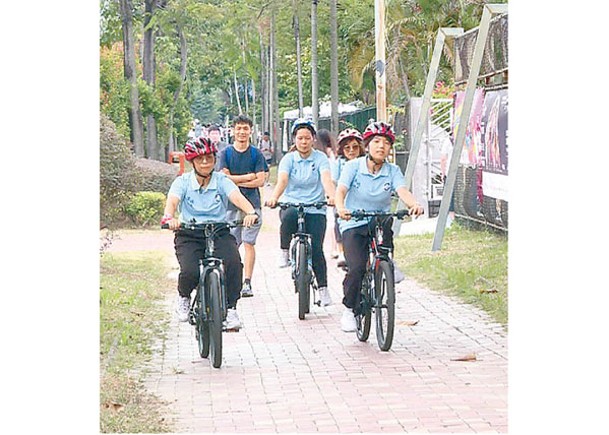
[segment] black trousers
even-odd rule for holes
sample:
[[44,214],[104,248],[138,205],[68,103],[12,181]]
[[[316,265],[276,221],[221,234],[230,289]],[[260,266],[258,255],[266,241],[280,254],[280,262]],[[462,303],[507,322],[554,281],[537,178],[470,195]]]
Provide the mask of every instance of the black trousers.
[[[312,265],[316,278],[318,287],[327,287],[327,265],[323,250],[323,246],[326,230],[327,220],[325,214],[313,214],[305,213],[305,228],[307,233],[311,234],[312,254]],[[281,222],[280,231],[280,245],[281,249],[289,249],[291,239],[293,234],[297,232],[298,227],[297,214],[297,208],[291,207],[284,210],[280,210],[279,214]]]
[[[181,230],[176,233],[174,241],[176,255],[180,268],[178,280],[178,291],[181,296],[189,296],[199,283],[199,260],[204,256],[206,240],[202,231]],[[228,308],[235,308],[240,295],[243,271],[243,266],[235,239],[230,233],[228,229],[220,231],[216,238],[214,256],[223,260],[225,275],[225,280]]]
[[[343,290],[344,294],[343,303],[347,308],[353,309],[358,307],[361,287],[366,270],[369,253],[369,225],[363,225],[358,227],[345,230],[342,235],[345,260],[347,264],[348,270],[343,281]],[[387,219],[383,226],[383,246],[389,248],[392,253],[393,250],[393,236],[392,225],[393,219]]]

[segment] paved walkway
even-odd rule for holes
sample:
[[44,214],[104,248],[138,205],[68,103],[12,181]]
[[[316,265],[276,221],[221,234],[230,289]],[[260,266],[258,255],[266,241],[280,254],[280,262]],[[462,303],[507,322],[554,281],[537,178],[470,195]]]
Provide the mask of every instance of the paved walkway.
[[[288,269],[277,269],[278,252],[277,211],[266,209],[264,230],[259,237],[253,283],[255,297],[240,300],[238,310],[244,326],[240,332],[223,334],[224,351],[222,368],[214,370],[208,360],[199,358],[192,325],[177,322],[174,312],[175,293],[164,303],[173,316],[166,338],[158,343],[145,387],[167,403],[167,413],[177,432],[270,433],[296,432],[353,433],[369,432],[478,433],[507,433],[507,333],[482,312],[455,299],[425,289],[408,279],[397,285],[396,330],[390,352],[379,351],[373,327],[368,342],[359,342],[354,334],[340,331],[342,272],[335,267],[335,260],[328,260],[330,291],[335,304],[324,308],[314,306],[303,322],[297,317],[297,301]],[[173,255],[171,237],[162,237],[164,248]],[[472,355],[475,361],[456,361]]]

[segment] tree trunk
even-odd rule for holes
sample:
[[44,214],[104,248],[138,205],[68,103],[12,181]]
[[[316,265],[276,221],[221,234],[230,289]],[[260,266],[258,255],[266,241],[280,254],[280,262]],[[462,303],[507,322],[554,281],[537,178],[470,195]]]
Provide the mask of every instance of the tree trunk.
[[275,35],[275,10],[272,11],[271,26],[270,55],[271,63],[271,103],[270,107],[271,119],[271,133],[273,140],[273,144],[275,152],[275,160],[277,163],[281,159],[282,151],[279,124],[278,93],[277,86],[276,56]]
[[144,157],[143,126],[139,102],[139,94],[137,86],[137,74],[136,69],[135,46],[133,32],[133,23],[132,0],[120,0],[120,7],[122,23],[124,50],[124,75],[130,86],[130,107],[129,112],[130,134],[130,138],[134,148],[134,152],[137,157]]
[[303,105],[304,107],[303,98],[302,70],[301,63],[301,47],[300,43],[299,22],[298,13],[297,0],[293,0],[293,19],[294,35],[296,44],[297,66],[298,92],[298,103],[299,117],[303,117]]
[[[155,32],[151,27],[144,31],[143,48],[143,78],[153,92],[155,85],[155,61],[154,52]],[[153,114],[146,115],[146,143],[147,157],[151,159],[163,160],[159,147],[157,137],[157,129],[156,120]],[[145,0],[145,6],[144,29],[148,26],[155,12],[157,0]]]
[[268,125],[267,106],[268,97],[267,96],[267,92],[268,88],[267,85],[268,65],[266,59],[266,48],[263,42],[262,32],[259,30],[260,58],[261,69],[260,76],[260,83],[261,87],[260,94],[261,120],[261,124],[262,132],[269,131]]
[[319,111],[318,90],[319,92],[318,77],[318,66],[317,43],[317,8],[318,0],[312,0],[311,19],[311,80],[312,88],[311,92],[313,121],[316,126],[318,125]]
[[[172,105],[171,104],[169,115],[169,128],[168,149],[168,153],[176,150],[176,140],[174,136],[174,119],[175,109],[186,78],[187,54],[187,42],[181,26],[177,24],[177,31],[180,42],[180,82],[178,88],[174,93]],[[167,159],[167,155],[165,155],[163,160]]]
[[337,0],[330,0],[330,11],[331,33],[331,131],[334,135],[338,135],[339,125],[339,119],[338,106],[339,102],[338,83],[338,53],[337,44],[338,46],[337,37]]
[[239,115],[243,113],[239,95],[238,84],[236,74],[236,72],[233,68],[233,73],[234,83],[235,93],[239,111]]

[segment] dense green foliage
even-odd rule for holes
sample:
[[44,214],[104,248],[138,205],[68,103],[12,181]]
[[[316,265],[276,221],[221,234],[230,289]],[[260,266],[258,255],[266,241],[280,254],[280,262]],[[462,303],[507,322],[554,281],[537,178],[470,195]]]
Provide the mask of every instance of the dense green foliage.
[[[222,123],[239,113],[239,109],[260,121],[262,85],[265,68],[262,55],[268,55],[272,17],[274,16],[280,117],[284,110],[297,108],[296,50],[292,25],[294,13],[291,3],[278,0],[177,0],[156,2],[164,6],[156,9],[149,25],[154,31],[155,83],[151,86],[139,80],[139,96],[143,116],[153,114],[157,122],[159,142],[165,147],[172,131],[179,145],[185,142],[193,117],[207,123]],[[441,27],[461,27],[467,30],[479,25],[484,0],[386,0],[386,30],[387,96],[389,105],[400,106],[411,97],[422,95],[437,31]],[[374,0],[341,0],[338,5],[338,34],[339,96],[341,102],[360,100],[369,105],[374,105],[375,94],[374,71]],[[121,17],[115,1],[100,0],[100,77],[101,111],[115,123],[119,131],[126,136],[128,132],[128,88],[123,78]],[[318,49],[319,99],[327,102],[330,92],[330,30],[328,2],[318,2]],[[304,103],[311,105],[311,2],[300,0],[296,2],[300,26]],[[138,45],[142,44],[144,29],[144,0],[133,0],[135,38]],[[452,80],[451,64],[452,46],[448,40],[437,79],[450,85]],[[187,59],[184,86],[177,100],[173,102],[176,91],[180,89],[180,33],[184,34]],[[172,107],[175,111],[171,126],[169,114]],[[143,59],[138,58],[139,69]]]
[[129,203],[130,196],[138,190],[139,182],[135,161],[127,142],[116,130],[115,124],[102,114],[100,118],[100,226],[108,226],[120,219],[124,206]]
[[145,226],[158,223],[162,217],[166,198],[164,194],[159,192],[142,191],[135,194],[125,208],[125,213],[132,219],[133,223],[139,226]]
[[[161,162],[145,159],[138,159],[134,158],[128,143],[124,137],[118,133],[115,124],[102,114],[100,118],[100,226],[112,228],[126,223],[144,225],[150,222],[150,208],[159,209],[159,205],[149,204],[145,207],[146,211],[136,211],[140,206],[141,198],[136,200],[135,205],[132,198],[139,192],[144,191],[155,192],[155,194],[146,193],[144,198],[154,197],[156,203],[166,194],[178,171],[176,166]],[[161,218],[163,206],[160,206],[160,216],[156,210],[154,216]]]

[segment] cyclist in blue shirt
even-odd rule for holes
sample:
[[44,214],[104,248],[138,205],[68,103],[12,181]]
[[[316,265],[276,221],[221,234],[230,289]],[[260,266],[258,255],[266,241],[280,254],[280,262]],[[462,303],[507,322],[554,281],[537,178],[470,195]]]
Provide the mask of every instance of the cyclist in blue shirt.
[[[348,270],[343,283],[343,303],[346,308],[341,319],[341,329],[346,332],[356,331],[355,309],[359,306],[359,292],[366,268],[368,253],[368,220],[351,220],[351,211],[361,209],[368,211],[391,211],[391,192],[396,192],[398,196],[407,206],[411,215],[417,216],[423,213],[423,209],[405,185],[405,179],[399,167],[386,161],[395,140],[395,135],[391,126],[383,122],[372,122],[363,133],[363,143],[367,150],[367,155],[347,162],[343,167],[336,192],[336,208],[340,217],[339,223]],[[391,229],[392,220],[390,218],[384,228],[383,244],[393,250],[393,233]]]
[[[326,154],[314,148],[316,129],[312,121],[300,118],[296,120],[291,128],[292,140],[294,144],[286,155],[281,159],[278,168],[276,185],[270,197],[265,203],[268,207],[275,207],[278,201],[296,203],[312,203],[326,200],[329,205],[334,205],[335,187],[331,180],[330,165]],[[312,265],[320,292],[321,303],[325,306],[330,305],[332,301],[327,286],[327,266],[323,249],[323,244],[326,231],[326,206],[319,209],[312,207],[305,210],[305,223],[307,232],[311,234],[312,244]],[[280,229],[280,246],[281,250],[280,267],[289,267],[289,247],[292,236],[297,230],[297,210],[293,207],[280,211],[281,224]]]
[[[250,227],[259,219],[253,206],[243,195],[234,183],[225,174],[214,171],[217,149],[210,139],[200,137],[188,141],[184,148],[186,159],[192,163],[193,171],[186,173],[175,179],[169,190],[161,224],[167,223],[170,229],[177,230],[181,223],[198,222],[226,222],[227,205],[229,201],[241,209],[246,215],[243,220],[243,226]],[[199,260],[204,254],[206,241],[203,231],[180,230],[176,232],[174,241],[176,255],[180,268],[178,280],[178,298],[176,310],[179,321],[186,322],[188,319],[191,291],[197,286],[199,279]],[[243,267],[235,239],[227,229],[218,232],[215,255],[223,260],[224,265],[228,312],[226,322],[226,329],[239,329],[241,325],[236,309],[240,295]],[[179,218],[173,217],[179,209]]]

